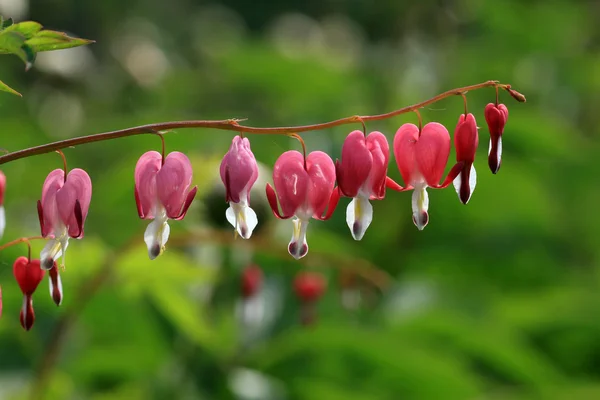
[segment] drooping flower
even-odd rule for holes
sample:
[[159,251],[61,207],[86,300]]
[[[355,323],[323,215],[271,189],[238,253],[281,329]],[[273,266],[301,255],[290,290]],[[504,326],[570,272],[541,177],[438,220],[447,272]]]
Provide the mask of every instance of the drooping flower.
[[135,168],[135,198],[139,217],[143,219],[153,219],[145,231],[144,240],[147,246],[150,259],[154,259],[161,254],[169,237],[170,230],[168,219],[180,220],[184,218],[197,192],[197,187],[190,188],[192,181],[192,166],[187,156],[179,152],[171,152],[163,162],[161,154],[155,151],[150,151],[143,154],[138,161]]
[[387,185],[398,187],[387,175],[389,156],[389,146],[386,137],[380,132],[375,131],[366,136],[360,130],[355,130],[348,135],[344,142],[342,149],[341,161],[336,161],[336,172],[339,191],[345,196],[353,198],[346,209],[346,221],[354,239],[361,240],[370,224],[373,216],[373,207],[368,200],[380,200],[384,198]]
[[488,127],[490,135],[490,141],[488,155],[488,164],[492,173],[496,174],[500,168],[501,164],[502,146],[502,136],[508,117],[508,108],[503,104],[498,104],[490,103],[486,105],[484,114]]
[[[36,259],[30,260],[26,257],[22,256],[17,258],[13,265],[13,274],[24,296],[23,299],[23,304],[20,313],[20,323],[25,330],[30,330],[34,323],[35,317],[32,300],[32,296],[39,284],[43,279],[45,274],[45,270],[41,268],[41,261]],[[56,263],[53,261],[53,267],[56,268]]]
[[[303,155],[297,151],[293,150],[283,153],[276,161],[273,172],[274,189],[267,183],[266,192],[271,209],[277,218],[286,219],[293,217],[293,234],[288,246],[288,251],[294,258],[299,259],[305,256],[308,251],[306,236],[308,224],[311,217],[320,220],[330,219],[339,199],[338,190],[334,188],[336,178],[335,167],[332,160],[326,153],[319,151],[312,152],[304,159]],[[283,210],[279,213],[277,198]],[[323,216],[326,208],[328,213]]]
[[53,266],[54,262],[62,255],[64,265],[64,257],[68,244],[69,238],[81,239],[84,235],[84,224],[87,216],[92,194],[92,184],[89,176],[83,169],[72,169],[65,178],[63,169],[55,169],[47,176],[42,189],[42,196],[37,205],[42,237],[50,238],[40,254],[42,268],[48,270]]
[[0,172],[0,238],[2,238],[5,229],[6,223],[5,217],[4,202],[4,198],[6,186],[6,178],[3,172],[1,170]]
[[416,125],[408,123],[401,126],[395,134],[393,145],[394,154],[398,167],[406,186],[404,190],[414,189],[412,197],[413,222],[420,231],[427,225],[429,220],[428,209],[429,201],[427,187],[438,188],[444,188],[450,183],[458,171],[454,167],[442,185],[439,182],[443,175],[449,155],[450,147],[450,137],[446,127],[433,121],[423,126],[421,133]]
[[315,272],[299,272],[294,279],[294,290],[298,299],[302,302],[313,302],[319,299],[323,294],[328,284],[322,274]]
[[249,239],[258,222],[256,212],[249,206],[250,200],[250,191],[258,177],[258,166],[255,158],[251,150],[248,138],[244,138],[237,136],[233,138],[229,151],[224,156],[220,166],[220,175],[226,190],[226,200],[230,206],[226,212],[226,217],[229,223],[232,224],[242,238]]
[[303,325],[310,325],[315,323],[317,316],[316,304],[325,292],[327,286],[327,282],[324,276],[321,273],[305,271],[306,272],[299,272],[294,279],[293,285],[296,296],[300,302],[301,321]]
[[260,267],[254,264],[251,264],[244,268],[242,273],[241,286],[242,298],[248,298],[253,297],[260,289],[262,283],[263,277],[263,273]]
[[454,143],[456,154],[457,163],[462,163],[462,167],[460,172],[453,182],[455,188],[459,198],[463,204],[467,204],[471,197],[476,185],[476,171],[473,164],[478,144],[478,129],[473,114],[469,113],[460,115],[454,134]]

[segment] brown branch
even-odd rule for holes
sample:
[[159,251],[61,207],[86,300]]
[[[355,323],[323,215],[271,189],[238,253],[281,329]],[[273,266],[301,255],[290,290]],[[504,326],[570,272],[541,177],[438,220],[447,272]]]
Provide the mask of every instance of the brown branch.
[[486,82],[454,89],[444,92],[425,101],[383,114],[368,116],[352,116],[324,123],[291,127],[279,127],[263,128],[240,125],[240,119],[216,120],[200,120],[167,122],[144,125],[125,129],[73,138],[12,152],[0,157],[0,165],[8,162],[27,157],[46,153],[82,144],[108,140],[135,135],[150,134],[176,129],[191,128],[208,128],[256,134],[287,134],[321,130],[347,124],[388,119],[429,105],[449,97],[463,94],[469,91],[490,87],[504,89],[516,100],[524,102],[526,97],[512,89],[509,84],[502,84],[497,81],[486,81]]

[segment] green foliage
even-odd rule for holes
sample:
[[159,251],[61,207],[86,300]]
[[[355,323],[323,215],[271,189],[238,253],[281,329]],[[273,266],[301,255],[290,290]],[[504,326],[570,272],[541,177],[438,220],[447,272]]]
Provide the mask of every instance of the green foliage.
[[[35,3],[43,24],[97,39],[91,64],[82,56],[67,65],[86,65],[72,75],[42,65],[42,54],[35,74],[19,74],[11,63],[0,63],[1,76],[29,90],[25,100],[1,102],[2,147],[12,151],[64,138],[166,120],[244,118],[254,126],[282,126],[320,122],[350,115],[377,114],[408,105],[450,88],[492,79],[512,84],[529,98],[526,104],[515,103],[505,92],[499,96],[511,111],[504,135],[503,165],[496,176],[487,170],[487,133],[482,108],[496,97],[492,89],[468,93],[468,104],[480,126],[480,144],[475,163],[478,185],[467,207],[460,204],[453,189],[430,190],[430,224],[420,233],[411,222],[410,193],[387,192],[385,200],[373,202],[374,220],[361,243],[351,239],[344,215],[349,199],[342,199],[331,221],[309,223],[309,255],[298,263],[286,254],[291,222],[274,220],[266,204],[264,188],[275,160],[284,150],[300,148],[295,140],[271,135],[250,136],[253,151],[264,168],[250,200],[262,212],[256,235],[249,241],[235,240],[225,220],[226,205],[217,167],[234,133],[182,129],[165,135],[167,151],[185,151],[192,161],[199,194],[184,221],[171,221],[172,234],[165,253],[156,260],[148,260],[142,237],[148,222],[138,219],[133,192],[133,168],[142,152],[160,149],[160,141],[150,134],[65,149],[70,168],[86,168],[95,186],[84,239],[70,241],[63,279],[65,298],[60,309],[53,304],[44,281],[33,298],[37,319],[32,331],[25,333],[17,322],[22,297],[10,274],[13,260],[27,251],[23,244],[0,253],[0,277],[4,307],[0,325],[0,398],[28,397],[31,387],[44,381],[46,390],[35,399],[325,399],[594,400],[600,398],[600,228],[598,172],[598,102],[600,59],[593,39],[600,35],[594,6],[561,1],[531,3],[466,1],[378,2],[228,2],[230,8],[142,1],[123,8],[118,2],[67,2],[63,5]],[[55,153],[1,165],[8,179],[5,207],[8,221],[3,241],[39,233],[35,204],[48,171],[63,166]],[[296,273],[303,269],[319,270],[328,277],[328,291],[317,305],[317,324],[311,328],[299,325],[300,307],[290,288]],[[251,260],[264,269],[263,318],[259,324],[241,320],[240,271]],[[320,149],[339,159],[343,139],[356,125],[303,134],[309,151]],[[457,96],[421,110],[424,122],[439,121],[452,130],[464,104]],[[341,285],[344,270],[371,271],[389,284],[381,289],[359,275],[350,293]],[[413,114],[367,124],[367,130],[381,130],[391,140],[400,123],[417,121]],[[44,32],[34,22],[14,29],[36,53],[32,40]],[[54,351],[56,356],[45,376],[40,377],[41,366]],[[402,182],[392,157],[388,175]],[[283,17],[285,9],[299,10],[304,16]],[[43,243],[35,240],[32,254],[38,254]],[[3,20],[3,33],[12,22]]]
[[[34,62],[38,52],[72,48],[93,43],[91,40],[70,37],[62,32],[47,30],[42,30],[42,25],[37,22],[29,21],[13,23],[12,19],[4,20],[0,15],[0,54],[13,54],[20,58],[25,64],[26,70],[30,69]],[[22,95],[1,81],[0,82],[0,90],[21,96]]]

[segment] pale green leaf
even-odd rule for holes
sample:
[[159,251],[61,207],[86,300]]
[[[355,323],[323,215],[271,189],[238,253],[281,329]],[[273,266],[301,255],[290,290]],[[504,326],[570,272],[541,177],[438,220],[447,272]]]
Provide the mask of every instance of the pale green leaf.
[[71,48],[94,43],[94,41],[86,39],[70,37],[64,33],[50,30],[43,30],[27,40],[26,44],[30,46],[35,52],[48,51]]
[[0,81],[0,91],[4,91],[10,93],[20,96],[22,96],[21,94],[4,83],[5,82]]
[[42,25],[36,22],[32,21],[26,21],[18,23],[6,27],[5,32],[17,32],[21,34],[25,39],[29,39],[36,35],[42,28]]

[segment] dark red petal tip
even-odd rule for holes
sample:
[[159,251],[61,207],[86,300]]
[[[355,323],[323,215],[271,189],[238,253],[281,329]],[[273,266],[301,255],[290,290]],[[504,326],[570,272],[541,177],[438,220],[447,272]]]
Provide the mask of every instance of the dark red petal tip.
[[266,185],[266,193],[269,204],[272,211],[275,217],[279,219],[287,219],[291,217],[292,216],[286,216],[282,215],[279,211],[276,193],[275,192],[272,186],[268,183]]
[[195,185],[187,194],[185,202],[179,215],[178,215],[171,219],[178,220],[182,220],[185,216],[195,197],[198,189]]

